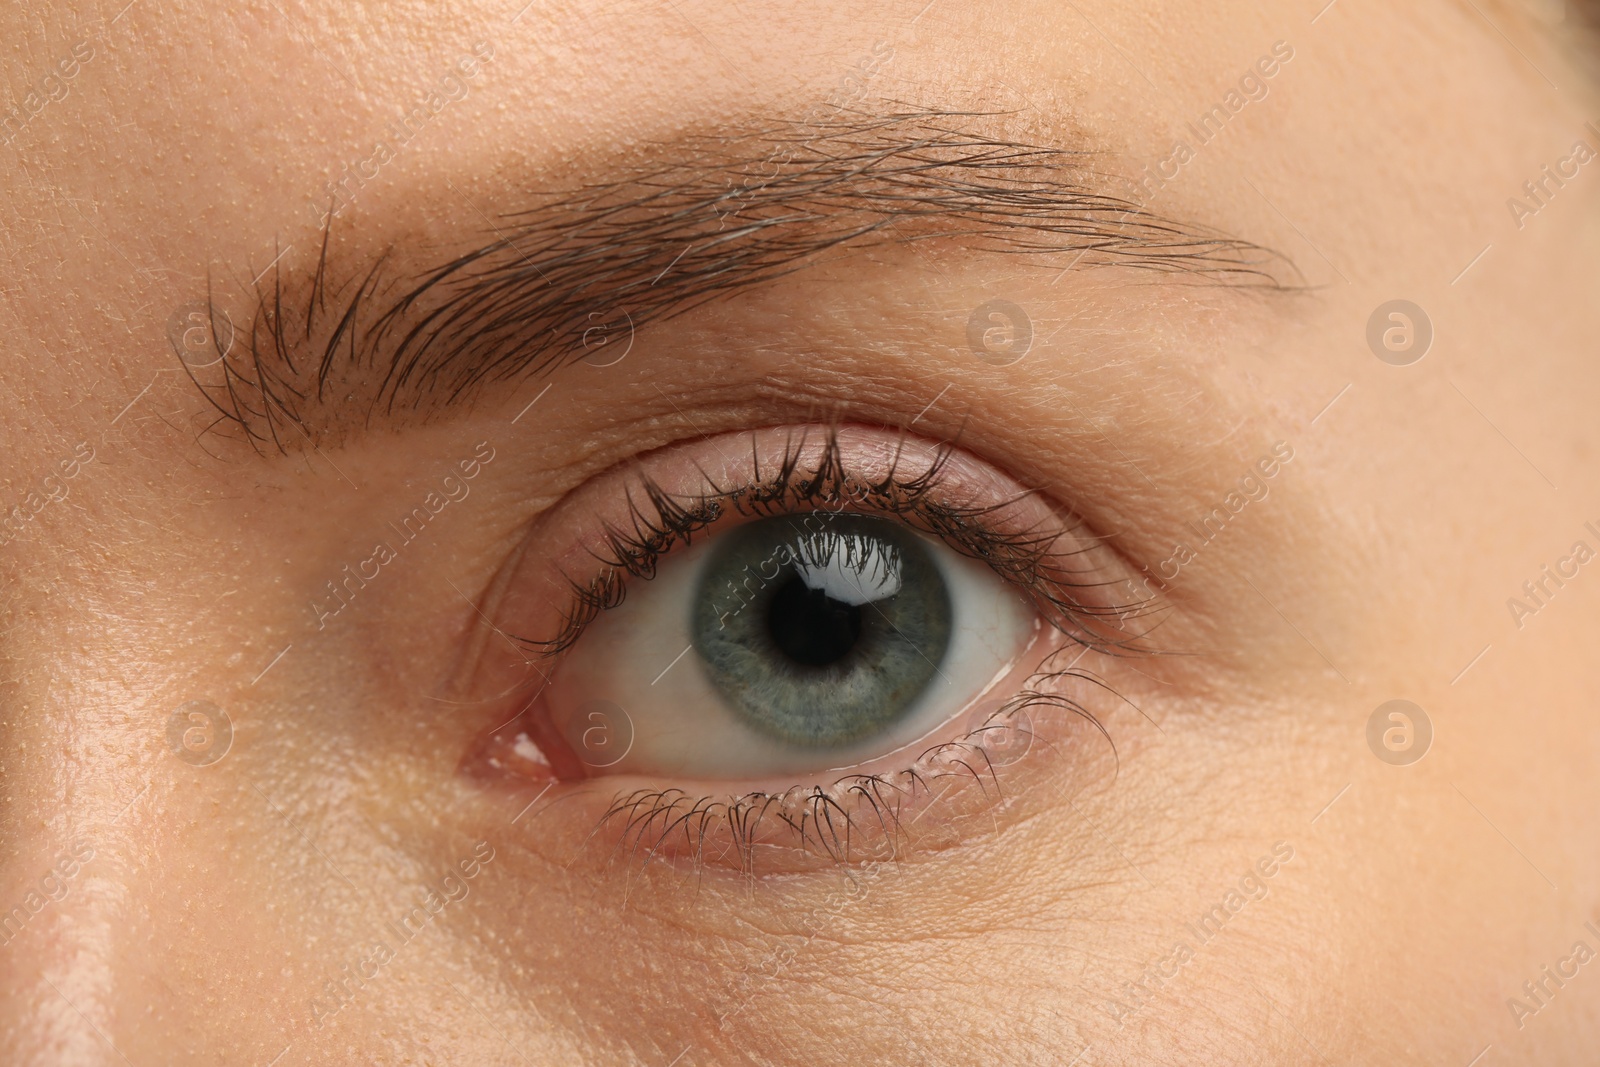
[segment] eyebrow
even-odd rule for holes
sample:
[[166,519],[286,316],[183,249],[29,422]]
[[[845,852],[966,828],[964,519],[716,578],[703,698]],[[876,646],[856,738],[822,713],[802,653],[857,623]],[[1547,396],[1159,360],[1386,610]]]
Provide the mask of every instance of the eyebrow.
[[185,362],[184,367],[219,415],[213,428],[232,427],[259,450],[292,451],[386,421],[401,421],[469,402],[485,385],[552,371],[588,353],[594,335],[642,328],[803,269],[833,249],[954,239],[970,250],[1030,257],[1052,272],[1118,266],[1232,284],[1284,289],[1286,258],[1250,242],[1157,215],[1135,199],[1106,191],[1109,179],[1092,171],[1092,155],[964,130],[991,114],[923,111],[779,125],[739,135],[700,135],[653,147],[660,161],[539,197],[536,205],[502,216],[491,241],[416,276],[391,276],[392,248],[361,272],[346,274],[329,258],[332,212],[324,225],[320,258],[310,279],[298,280],[276,265],[269,284],[255,286],[256,307],[247,327],[235,329],[213,301],[212,330],[222,380],[203,384]]

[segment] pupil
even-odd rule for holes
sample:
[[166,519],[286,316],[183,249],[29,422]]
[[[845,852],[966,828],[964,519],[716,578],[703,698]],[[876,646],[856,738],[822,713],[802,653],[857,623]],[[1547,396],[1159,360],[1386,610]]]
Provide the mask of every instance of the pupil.
[[862,627],[862,608],[829,597],[825,591],[812,589],[797,575],[779,588],[771,601],[767,619],[770,636],[778,650],[795,662],[810,667],[823,667],[836,663],[850,653],[860,638]]

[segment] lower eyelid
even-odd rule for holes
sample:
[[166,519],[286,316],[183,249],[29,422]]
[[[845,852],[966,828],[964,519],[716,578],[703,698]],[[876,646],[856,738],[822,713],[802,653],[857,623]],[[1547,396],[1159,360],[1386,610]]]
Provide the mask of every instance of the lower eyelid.
[[[710,789],[709,783],[669,782],[634,776],[559,782],[548,777],[517,781],[499,769],[486,773],[481,763],[491,744],[479,749],[468,767],[511,816],[551,808],[535,833],[560,864],[604,867],[660,864],[704,878],[718,872],[742,876],[790,874],[849,865],[930,856],[992,835],[1050,805],[1064,781],[1075,791],[1114,774],[1116,754],[1104,722],[1122,699],[1076,664],[1080,649],[1058,640],[1041,664],[1019,672],[1028,683],[1010,699],[985,706],[939,738],[917,747],[913,760],[887,758],[874,774],[835,774],[798,785]],[[496,739],[500,749],[518,730],[513,726]]]

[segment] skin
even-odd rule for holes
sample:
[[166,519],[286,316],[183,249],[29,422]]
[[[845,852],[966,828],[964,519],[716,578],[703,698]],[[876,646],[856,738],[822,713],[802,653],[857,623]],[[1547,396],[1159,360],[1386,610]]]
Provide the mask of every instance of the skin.
[[[6,358],[0,384],[0,505],[23,503],[82,441],[94,453],[0,552],[0,908],[23,903],[75,845],[93,852],[0,949],[0,1046],[8,1063],[1141,1064],[1459,1063],[1583,1064],[1600,1034],[1600,963],[1535,1001],[1522,989],[1600,927],[1593,694],[1600,689],[1600,580],[1586,568],[1518,621],[1506,601],[1600,525],[1596,163],[1518,226],[1506,204],[1600,117],[1588,84],[1548,29],[1519,8],[1347,1],[1325,11],[1210,4],[893,3],[551,5],[321,3],[235,8],[145,1],[125,11],[13,6],[0,17],[14,85],[90,39],[94,56],[0,156]],[[1294,455],[1168,586],[1151,654],[1089,661],[1122,698],[1086,697],[1111,738],[1065,725],[1021,766],[1008,802],[963,815],[930,810],[901,861],[744,876],[608,854],[582,798],[524,808],[538,790],[464,769],[490,718],[462,677],[491,588],[527,524],[630,455],[709,434],[814,420],[819,414],[948,439],[1078,511],[1130,574],[1158,565],[1279,441]],[[540,381],[497,387],[451,416],[262,453],[221,432],[166,341],[170,317],[207,293],[248,315],[240,286],[291,245],[290,272],[311,269],[324,182],[474,41],[493,41],[495,59],[341,217],[337,250],[352,264],[396,242],[458,254],[544,180],[691,128],[805,110],[880,40],[894,48],[857,105],[1008,111],[1011,132],[1093,153],[1101,172],[1136,177],[1280,39],[1295,57],[1158,195],[1160,212],[1277,250],[1301,272],[1302,289],[1267,293],[1106,268],[1069,273],[946,245],[847,254],[641,333],[625,363],[565,371],[526,420]],[[465,498],[323,630],[305,606],[380,530],[486,439],[496,451]],[[363,965],[373,938],[481,843],[494,858],[336,1013],[323,984]],[[962,333],[972,308],[998,295],[1029,309],[1038,344],[1008,368],[974,360]],[[1364,342],[1374,308],[1400,297],[1424,307],[1436,337],[1420,363],[1387,365]],[[1389,699],[1414,701],[1433,724],[1426,758],[1396,767],[1368,747],[1367,720]],[[167,747],[168,718],[195,699],[226,710],[234,736],[222,760],[195,767]],[[1281,843],[1293,852],[1210,941],[1189,929]]]

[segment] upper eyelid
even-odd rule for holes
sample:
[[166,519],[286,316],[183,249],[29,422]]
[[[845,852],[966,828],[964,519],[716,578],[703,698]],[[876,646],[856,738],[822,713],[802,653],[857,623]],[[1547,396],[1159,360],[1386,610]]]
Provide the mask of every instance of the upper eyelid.
[[[258,308],[222,366],[226,384],[202,386],[212,404],[258,447],[294,451],[361,424],[468,397],[481,383],[556,368],[580,353],[598,315],[638,329],[721,295],[774,280],[840,243],[954,237],[986,250],[1035,255],[1076,252],[1071,267],[1117,263],[1281,286],[1288,260],[1257,245],[1150,214],[1137,204],[1096,187],[1079,153],[969,132],[959,127],[977,116],[921,111],[823,126],[796,125],[742,138],[693,138],[662,150],[682,162],[584,187],[510,219],[495,240],[427,273],[399,293],[383,274],[385,258],[340,283],[329,263],[330,231],[325,229],[315,275],[307,282],[286,281],[282,263],[258,292]],[[753,167],[773,159],[774,145],[791,152],[774,175],[735,190]],[[357,368],[375,368],[382,380],[360,382]],[[366,411],[340,414],[352,394]],[[731,204],[743,227],[726,229]],[[379,312],[378,298],[394,301]]]
[[[916,500],[893,505],[885,498],[865,510],[891,513],[993,568],[998,576],[1027,593],[1056,627],[1077,643],[1105,650],[1115,647],[1139,651],[1137,643],[1100,631],[1099,623],[1115,616],[1119,628],[1141,605],[1093,604],[1073,592],[1111,585],[1103,581],[1075,581],[1064,562],[1097,548],[1097,539],[1083,537],[1076,516],[1058,515],[1063,527],[1041,535],[1032,528],[1003,532],[1001,513],[1030,493],[975,506],[941,501],[939,472],[957,447],[945,441],[938,446],[940,459],[900,481],[884,481],[880,490],[916,495]],[[607,526],[604,538],[605,555],[590,549],[600,566],[583,581],[565,576],[570,602],[559,631],[545,639],[523,634],[518,640],[541,654],[554,655],[571,646],[595,617],[622,601],[628,577],[649,577],[660,559],[701,530],[736,514],[751,519],[774,514],[795,514],[818,498],[805,493],[837,491],[837,485],[823,482],[813,469],[851,475],[839,460],[837,431],[830,430],[823,455],[802,469],[797,458],[805,445],[803,438],[769,480],[736,487],[719,487],[710,482],[701,493],[668,494],[646,480],[632,484],[647,487],[642,498],[657,510],[654,515],[641,509],[632,490],[628,492],[631,529]],[[1073,539],[1070,547],[1057,552],[1053,542],[1069,533]],[[752,489],[758,495],[738,505],[738,496]],[[841,499],[836,510],[841,510],[852,502]],[[874,504],[870,498],[853,502]]]

